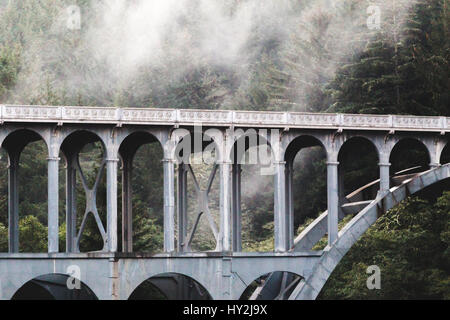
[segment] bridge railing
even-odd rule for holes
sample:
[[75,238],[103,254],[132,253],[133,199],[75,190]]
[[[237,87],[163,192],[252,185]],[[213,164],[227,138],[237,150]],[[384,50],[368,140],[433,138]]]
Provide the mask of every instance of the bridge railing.
[[242,111],[179,109],[131,108],[101,107],[55,106],[0,105],[0,122],[29,122],[38,121],[42,122],[95,123],[130,124],[171,124],[192,125],[198,123],[207,125],[230,126],[253,126],[319,128],[347,128],[364,129],[429,131],[446,132],[450,131],[450,117],[430,116],[382,115],[323,113],[283,112],[263,111]]

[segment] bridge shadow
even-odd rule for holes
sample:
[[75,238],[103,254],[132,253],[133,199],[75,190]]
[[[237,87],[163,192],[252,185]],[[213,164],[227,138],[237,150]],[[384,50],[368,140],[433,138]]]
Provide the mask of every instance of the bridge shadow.
[[34,278],[23,285],[13,296],[10,300],[98,300],[97,296],[94,293],[89,287],[80,281],[78,286],[73,287],[73,289],[69,289],[69,284],[75,284],[73,278],[70,280],[68,275],[60,274],[47,274]]
[[151,277],[140,284],[132,293],[129,298],[129,300],[212,300],[211,296],[205,288],[197,281],[187,276],[175,273],[164,273]]

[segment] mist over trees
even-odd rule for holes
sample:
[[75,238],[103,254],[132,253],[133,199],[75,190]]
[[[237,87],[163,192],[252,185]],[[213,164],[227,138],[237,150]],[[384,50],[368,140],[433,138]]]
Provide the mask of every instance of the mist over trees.
[[[157,108],[268,110],[429,115],[450,116],[449,89],[449,9],[447,0],[380,0],[376,1],[338,0],[234,0],[106,1],[84,0],[0,0],[0,104],[88,105]],[[447,184],[437,191],[442,196],[431,199],[426,193],[410,199],[381,218],[349,252],[323,289],[322,298],[393,299],[430,298],[449,299],[449,228],[450,198]],[[140,148],[134,161],[133,187],[134,251],[162,251],[162,149],[151,143]],[[26,146],[20,162],[20,252],[43,252],[47,251],[46,146],[42,141]],[[273,185],[270,176],[259,176],[257,167],[245,167],[243,175],[249,181],[252,176],[258,182],[245,184],[243,198],[243,244],[246,251],[273,251]],[[322,152],[315,149],[296,157],[294,185],[295,227],[300,229],[326,209],[326,160]],[[7,233],[7,155],[3,150],[0,159],[0,253],[8,250]],[[81,162],[88,181],[93,182],[102,157],[101,145],[91,144],[81,152]],[[361,186],[358,182],[374,180],[366,169],[374,159],[362,158],[350,165],[346,177],[350,192]],[[85,251],[102,249],[102,240],[93,220],[89,220],[80,247]],[[384,269],[382,290],[369,291],[365,286],[366,267],[375,263]],[[195,250],[214,250],[213,236],[203,220],[193,244]],[[65,250],[65,223],[64,168],[62,159],[60,177],[60,250]],[[368,29],[368,5],[379,5],[381,12],[380,28]],[[100,185],[97,205],[102,219],[106,219],[104,180]],[[216,181],[211,192],[211,210],[217,220],[218,186]],[[201,183],[207,180],[210,166],[196,166],[196,173]],[[83,216],[85,199],[78,182],[77,212]],[[74,19],[73,4],[80,9],[80,29],[67,24]],[[190,181],[189,201],[194,203],[195,195]],[[190,207],[191,216],[196,212]]]

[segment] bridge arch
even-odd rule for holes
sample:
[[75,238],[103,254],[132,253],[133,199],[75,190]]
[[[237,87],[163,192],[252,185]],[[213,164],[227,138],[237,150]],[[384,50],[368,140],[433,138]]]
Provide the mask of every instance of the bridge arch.
[[[43,300],[99,300],[95,294],[84,282],[74,278],[70,279],[70,275],[54,273],[52,274],[47,274],[32,278],[23,284],[14,294],[11,298],[11,300],[32,300],[36,299]],[[70,290],[67,285],[68,281],[73,285],[75,285],[75,281],[79,281],[78,287]]]
[[[43,252],[42,245],[29,247],[20,247],[20,237],[19,224],[20,212],[19,207],[23,205],[24,201],[33,203],[36,207],[28,207],[29,211],[27,216],[33,216],[33,220],[27,220],[29,224],[34,226],[38,223],[48,226],[49,220],[46,211],[44,215],[39,215],[41,202],[44,200],[45,212],[49,207],[45,203],[47,198],[47,192],[42,191],[47,189],[47,177],[46,173],[48,166],[47,160],[49,156],[49,142],[47,138],[47,130],[43,130],[35,127],[26,128],[20,127],[13,127],[12,130],[6,133],[0,146],[6,151],[8,157],[8,226],[9,232],[8,236],[9,250],[11,252],[27,251],[28,252]],[[36,179],[35,182],[40,187],[29,190],[29,192],[21,192],[21,182],[24,176],[21,172],[27,172],[27,179],[32,179],[37,169],[45,170],[44,179]],[[21,164],[25,155],[29,158],[38,158],[42,166],[32,168],[28,166],[23,167]],[[27,152],[33,150],[27,148],[31,143],[37,143],[35,147],[42,149],[34,154]],[[20,200],[19,193],[25,194]],[[43,154],[45,158],[38,157]],[[48,240],[48,235],[46,235],[46,243]],[[37,174],[42,174],[42,171]]]
[[[93,227],[91,222],[88,219],[92,216],[96,225],[93,232],[100,233],[101,241],[98,245],[103,241],[103,247],[97,248],[100,250],[106,250],[107,240],[105,221],[106,212],[100,206],[100,200],[105,199],[104,188],[104,183],[106,167],[107,149],[105,142],[100,133],[94,130],[74,128],[73,127],[61,134],[60,153],[64,156],[66,167],[65,187],[66,215],[66,252],[80,252],[80,246],[84,233],[86,227]],[[78,226],[77,198],[80,196],[80,188],[86,199],[86,203],[83,209],[81,225]],[[93,176],[89,177],[86,171],[88,167],[93,169]],[[88,152],[89,156],[80,157],[83,151]],[[94,248],[87,248],[88,252],[94,250]],[[95,244],[99,241],[94,240]],[[89,181],[91,178],[94,182]]]
[[384,212],[388,211],[402,201],[408,196],[436,183],[450,178],[450,163],[421,173],[403,183],[389,192],[377,198],[362,210],[339,232],[339,236],[333,244],[325,249],[322,256],[319,261],[314,267],[310,277],[300,283],[293,292],[290,299],[305,300],[315,299],[319,294],[332,272],[343,257],[353,245],[371,225],[375,223],[378,217]]
[[[146,208],[152,211],[151,219],[156,219],[155,224],[163,230],[162,224],[163,218],[163,168],[164,150],[160,140],[153,133],[143,130],[134,130],[125,134],[117,151],[121,162],[122,176],[122,252],[132,252],[137,249],[132,245],[139,239],[133,239],[133,179],[139,179],[139,189],[146,190],[143,200]],[[137,161],[152,161],[152,163],[137,168],[138,174],[132,174],[137,171],[133,164]],[[146,172],[149,176],[138,175],[142,167],[147,168]],[[153,181],[152,186],[161,187],[161,190],[157,189],[150,190],[151,187],[148,181]],[[144,154],[152,154],[152,157],[146,158]],[[163,248],[153,248],[162,252]],[[155,180],[161,182],[155,184]],[[141,191],[138,195],[143,195]],[[142,249],[137,251],[144,251]]]
[[[162,273],[156,274],[141,282],[132,292],[128,298],[128,300],[146,300],[150,298],[150,300],[156,299],[161,300],[213,300],[207,289],[197,280],[191,276],[186,275],[182,273],[172,273]],[[157,291],[152,290],[153,286]],[[158,290],[159,292],[162,295],[158,295]]]
[[[232,233],[232,242],[233,250],[238,252],[243,250],[258,251],[270,251],[277,250],[277,238],[272,244],[268,239],[269,235],[276,234],[279,227],[276,216],[284,209],[277,207],[276,199],[284,197],[276,194],[281,190],[276,187],[278,173],[276,168],[282,164],[282,148],[273,145],[273,142],[278,143],[279,139],[273,137],[272,134],[279,134],[279,132],[265,129],[259,130],[252,128],[245,130],[241,128],[234,130],[229,136],[227,143],[227,159],[231,164],[231,193]],[[262,212],[257,210],[256,204],[262,201],[267,202],[269,208],[273,208],[272,212]],[[253,217],[259,215],[258,224],[250,224],[250,212]],[[262,241],[255,241],[249,236],[258,233]],[[244,202],[246,211],[241,210]],[[263,246],[258,245],[263,241]]]
[[[286,211],[290,219],[289,224],[290,230],[288,231],[291,237],[297,237],[297,230],[299,226],[303,225],[308,218],[312,218],[327,208],[327,181],[326,162],[328,157],[327,152],[327,148],[321,136],[316,136],[312,134],[301,134],[293,137],[286,149],[284,154],[286,182],[286,197],[287,207]],[[311,181],[324,181],[324,184],[319,184],[319,189],[313,191],[319,193],[320,200],[314,203],[310,203],[308,193],[311,186]],[[299,185],[298,181],[308,181]]]
[[[366,184],[379,178],[379,163],[381,159],[380,152],[375,142],[369,137],[361,135],[355,135],[347,138],[341,146],[338,153],[338,177],[339,199],[340,207],[350,201],[354,202],[372,200],[377,196],[376,192],[371,194],[364,194],[362,198],[358,199],[347,199],[347,195],[353,191]],[[367,177],[367,181],[361,181],[361,176]],[[342,218],[345,213],[340,209],[340,217]],[[353,172],[359,172],[360,176],[355,176]]]
[[391,175],[396,172],[410,168],[417,167],[416,173],[429,168],[431,164],[431,153],[430,149],[425,142],[420,139],[410,136],[401,136],[403,137],[398,137],[389,154],[389,161],[391,165]]
[[447,142],[442,151],[440,157],[440,164],[443,165],[449,163],[450,163],[450,142]]

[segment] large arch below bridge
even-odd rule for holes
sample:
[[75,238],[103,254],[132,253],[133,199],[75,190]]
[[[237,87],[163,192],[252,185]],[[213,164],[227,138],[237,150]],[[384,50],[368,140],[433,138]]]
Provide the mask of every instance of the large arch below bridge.
[[450,178],[450,163],[421,173],[412,178],[407,180],[399,186],[394,188],[389,192],[373,201],[361,211],[339,232],[339,236],[333,245],[327,247],[319,261],[314,267],[312,271],[311,276],[300,282],[289,298],[291,299],[304,300],[316,299],[327,280],[339,262],[353,245],[377,219],[382,213],[392,208],[403,200],[408,196],[436,183],[444,180]]
[[15,292],[11,299],[12,300],[98,300],[97,296],[94,293],[86,284],[79,280],[74,278],[70,278],[70,276],[65,274],[47,274],[34,278],[27,282]]
[[158,274],[151,277],[140,284],[132,293],[129,298],[129,300],[212,300],[212,298],[208,292],[199,282],[192,278],[183,274],[175,273],[165,273],[161,274]]

